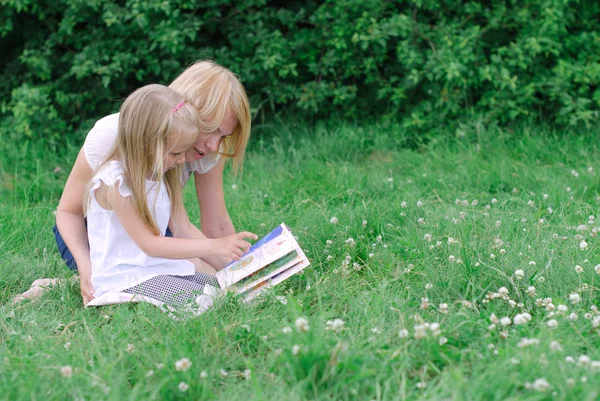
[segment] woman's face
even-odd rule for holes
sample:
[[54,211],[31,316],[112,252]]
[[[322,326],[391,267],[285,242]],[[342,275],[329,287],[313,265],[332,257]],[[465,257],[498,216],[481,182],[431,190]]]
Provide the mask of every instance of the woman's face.
[[185,152],[185,158],[187,162],[191,163],[202,158],[209,153],[217,152],[224,137],[230,136],[237,126],[238,122],[236,117],[232,110],[228,109],[221,124],[220,125],[217,130],[210,133],[201,133],[200,135],[192,147]]

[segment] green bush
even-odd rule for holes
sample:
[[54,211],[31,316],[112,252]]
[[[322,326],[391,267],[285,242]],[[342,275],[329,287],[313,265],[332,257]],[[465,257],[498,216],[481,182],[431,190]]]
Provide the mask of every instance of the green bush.
[[120,100],[136,87],[152,82],[168,82],[195,59],[209,57],[239,73],[250,95],[254,111],[287,109],[318,116],[341,113],[355,118],[379,117],[402,123],[403,129],[427,129],[460,119],[467,113],[477,113],[486,120],[507,123],[520,119],[537,119],[564,126],[591,125],[598,121],[600,101],[600,3],[594,0],[532,0],[527,2],[505,1],[414,0],[404,1],[348,0],[279,2],[262,0],[165,1],[161,0],[59,0],[50,3],[27,0],[3,0],[0,15],[0,50],[4,56],[0,61],[1,135],[9,137],[31,136],[60,139],[69,132],[89,129],[91,120],[117,109]]

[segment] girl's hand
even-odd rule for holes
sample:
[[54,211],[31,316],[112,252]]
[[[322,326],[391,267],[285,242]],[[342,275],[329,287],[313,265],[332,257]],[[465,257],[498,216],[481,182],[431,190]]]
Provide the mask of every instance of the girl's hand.
[[231,260],[239,261],[244,253],[248,252],[251,246],[251,244],[243,239],[247,238],[255,240],[258,239],[257,235],[250,232],[241,232],[230,236],[213,240],[215,241],[214,254],[215,256],[224,258]]

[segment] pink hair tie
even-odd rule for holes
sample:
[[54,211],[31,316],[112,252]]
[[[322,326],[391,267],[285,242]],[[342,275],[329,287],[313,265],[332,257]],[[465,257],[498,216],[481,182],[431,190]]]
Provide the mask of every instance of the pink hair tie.
[[172,110],[173,113],[179,110],[185,103],[185,101],[181,101],[180,103],[175,106]]

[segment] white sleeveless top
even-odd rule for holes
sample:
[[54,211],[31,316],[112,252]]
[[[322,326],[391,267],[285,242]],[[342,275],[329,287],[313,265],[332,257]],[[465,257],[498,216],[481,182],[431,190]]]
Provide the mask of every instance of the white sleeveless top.
[[[107,155],[116,140],[118,132],[118,127],[119,113],[115,113],[107,116],[97,121],[86,137],[83,148],[86,159],[91,168],[95,171]],[[203,174],[211,170],[218,162],[220,157],[219,153],[208,153],[202,158],[191,163],[185,162],[182,171],[182,182],[184,187],[193,172]]]
[[[92,188],[90,198],[90,204],[87,215],[88,237],[90,248],[90,257],[92,265],[92,285],[95,291],[94,296],[99,297],[110,292],[118,292],[142,283],[159,275],[193,275],[195,271],[194,265],[186,260],[176,260],[150,257],[143,252],[126,232],[114,210],[106,210],[99,205],[95,197],[95,191],[103,183],[108,186],[113,186],[118,182],[118,192],[125,197],[131,196],[131,190],[124,181],[123,170],[121,163],[117,161],[111,161],[98,171],[92,181]],[[148,205],[156,205],[154,210],[150,206],[150,211],[158,226],[161,233],[165,233],[170,217],[170,210],[171,204],[164,182],[157,191],[158,182],[147,180],[146,184]]]

